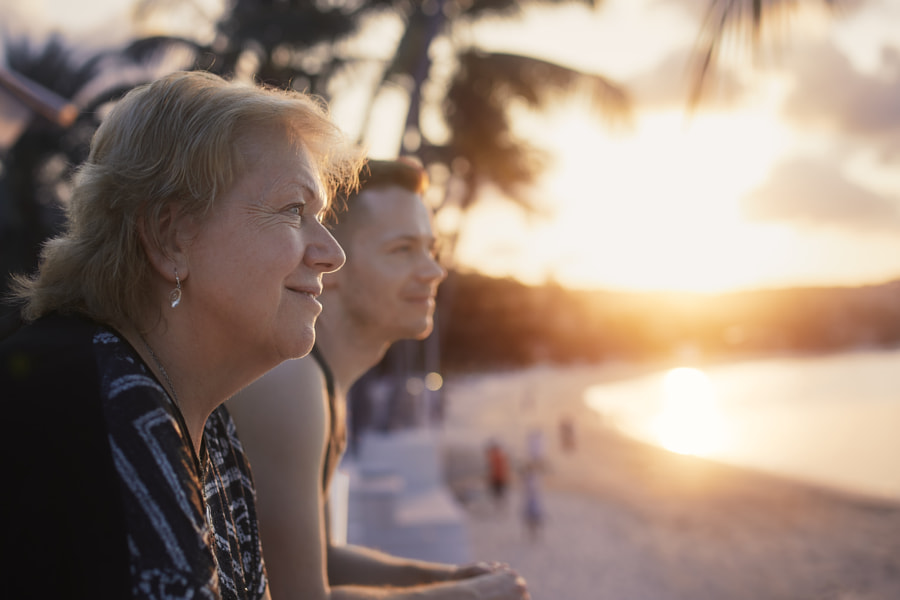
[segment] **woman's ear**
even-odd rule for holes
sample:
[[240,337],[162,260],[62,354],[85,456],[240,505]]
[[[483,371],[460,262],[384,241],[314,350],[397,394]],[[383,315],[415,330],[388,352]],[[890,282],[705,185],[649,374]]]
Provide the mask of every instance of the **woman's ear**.
[[158,219],[150,221],[145,217],[141,218],[138,226],[141,242],[149,261],[161,277],[173,283],[176,281],[176,270],[181,280],[185,280],[189,274],[188,248],[196,232],[195,219],[170,204],[159,213]]

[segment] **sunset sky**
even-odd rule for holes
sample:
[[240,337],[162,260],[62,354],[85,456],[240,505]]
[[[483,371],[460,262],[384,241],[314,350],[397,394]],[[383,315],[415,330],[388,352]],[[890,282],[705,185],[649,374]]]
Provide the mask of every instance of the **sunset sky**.
[[615,78],[634,93],[637,113],[632,130],[616,133],[587,118],[576,102],[545,118],[524,121],[522,131],[551,145],[558,153],[557,165],[536,194],[554,213],[550,220],[525,218],[498,201],[484,203],[473,215],[461,247],[463,261],[494,274],[511,274],[536,283],[550,277],[572,286],[713,291],[791,285],[852,285],[900,278],[900,2],[873,0],[831,18],[820,11],[795,16],[779,42],[771,39],[756,61],[748,52],[727,53],[705,103],[691,119],[685,111],[688,86],[687,60],[699,27],[696,12],[684,7],[705,4],[686,0],[611,0],[595,16],[573,9],[570,15],[536,11],[531,27],[547,35],[500,36],[496,27],[488,37],[497,49],[528,50]]
[[[631,90],[636,115],[630,128],[613,130],[589,114],[584,98],[561,104],[547,115],[519,113],[518,132],[555,153],[555,163],[534,193],[543,212],[529,218],[502,198],[487,195],[467,218],[458,250],[460,263],[492,275],[511,275],[533,284],[552,279],[569,286],[644,290],[663,289],[714,291],[793,285],[854,285],[900,278],[900,3],[895,0],[861,0],[832,17],[817,9],[793,16],[757,57],[731,42],[700,109],[691,117],[686,110],[689,85],[688,63],[705,3],[698,0],[609,0],[595,13],[583,8],[531,9],[522,23],[489,22],[456,34],[490,50],[526,53],[610,77]],[[334,101],[335,117],[354,136],[359,125],[350,87]],[[398,150],[397,136],[380,130],[370,142],[373,156],[390,156]],[[70,21],[69,30],[91,31],[93,19],[81,9],[78,23]],[[58,11],[59,0],[43,0],[44,13]],[[397,131],[390,118],[382,118],[383,127]],[[11,0],[0,0],[0,9],[8,12]],[[126,36],[126,29],[105,29]]]

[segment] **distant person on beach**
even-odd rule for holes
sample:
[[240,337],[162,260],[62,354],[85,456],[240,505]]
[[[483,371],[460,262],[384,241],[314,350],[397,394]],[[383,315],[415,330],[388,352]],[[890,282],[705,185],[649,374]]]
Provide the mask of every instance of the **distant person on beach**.
[[531,540],[537,540],[545,519],[544,509],[541,494],[539,474],[540,466],[533,462],[527,462],[523,469],[522,478],[522,519]]
[[526,440],[527,454],[527,462],[537,468],[542,468],[546,466],[544,433],[539,427],[535,426],[528,431]]
[[88,157],[77,172],[63,233],[44,244],[38,273],[15,277],[15,296],[22,302],[21,327],[0,342],[0,386],[5,422],[3,541],[7,550],[3,565],[3,597],[257,600],[269,598],[251,471],[224,403],[233,394],[282,361],[307,355],[314,343],[314,324],[322,308],[317,300],[322,275],[343,265],[343,251],[321,222],[337,186],[353,183],[365,156],[331,121],[319,102],[305,94],[228,81],[206,71],[174,72],[130,91],[110,110],[93,136]]
[[500,600],[529,598],[523,580],[506,565],[488,562],[461,566],[403,559],[358,546],[332,544],[325,513],[330,483],[346,445],[345,403],[348,389],[383,356],[391,343],[406,338],[422,339],[432,331],[437,287],[447,274],[437,261],[430,214],[421,197],[427,185],[427,175],[416,163],[400,161],[370,161],[360,175],[360,189],[339,204],[330,230],[346,252],[346,266],[324,280],[322,315],[317,322],[315,347],[309,357],[283,363],[228,402],[252,465],[258,489],[260,527],[273,597],[317,600],[371,598],[449,600],[462,597]]
[[496,440],[492,440],[488,443],[486,452],[487,466],[487,483],[496,508],[504,508],[506,503],[506,493],[508,488],[510,477],[510,471],[509,458],[500,443]]
[[566,415],[561,418],[559,425],[560,444],[563,451],[567,453],[575,452],[577,444],[576,445],[575,427],[574,422],[571,416]]

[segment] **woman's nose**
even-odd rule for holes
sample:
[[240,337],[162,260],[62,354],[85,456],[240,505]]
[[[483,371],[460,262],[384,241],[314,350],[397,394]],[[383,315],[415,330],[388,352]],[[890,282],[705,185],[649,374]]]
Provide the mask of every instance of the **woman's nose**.
[[308,260],[314,268],[324,273],[334,272],[341,268],[344,264],[346,260],[346,256],[343,250],[339,244],[324,225],[317,223],[316,228],[315,239],[307,250],[307,254]]

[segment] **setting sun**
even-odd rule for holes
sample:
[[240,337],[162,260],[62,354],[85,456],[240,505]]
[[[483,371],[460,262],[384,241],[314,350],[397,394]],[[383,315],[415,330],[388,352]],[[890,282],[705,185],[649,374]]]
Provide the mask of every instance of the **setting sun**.
[[670,370],[663,379],[663,406],[653,422],[653,430],[661,445],[671,451],[683,454],[700,455],[707,455],[721,448],[725,440],[724,422],[717,408],[714,389],[707,375],[698,369],[682,367]]
[[[529,219],[501,201],[484,202],[470,213],[460,244],[460,259],[492,274],[510,274],[536,284],[549,277],[567,286],[712,292],[751,287],[790,278],[809,266],[791,258],[799,255],[796,237],[784,227],[748,222],[742,208],[742,199],[765,181],[773,165],[794,146],[792,135],[776,118],[776,108],[767,100],[741,114],[705,113],[689,119],[679,110],[641,114],[629,130],[608,132],[576,102],[522,128],[525,135],[539,140],[555,154],[553,169],[548,172],[536,196],[545,211]],[[769,86],[767,96],[776,97],[783,92],[777,80]],[[505,224],[501,233],[496,226],[497,221]]]

